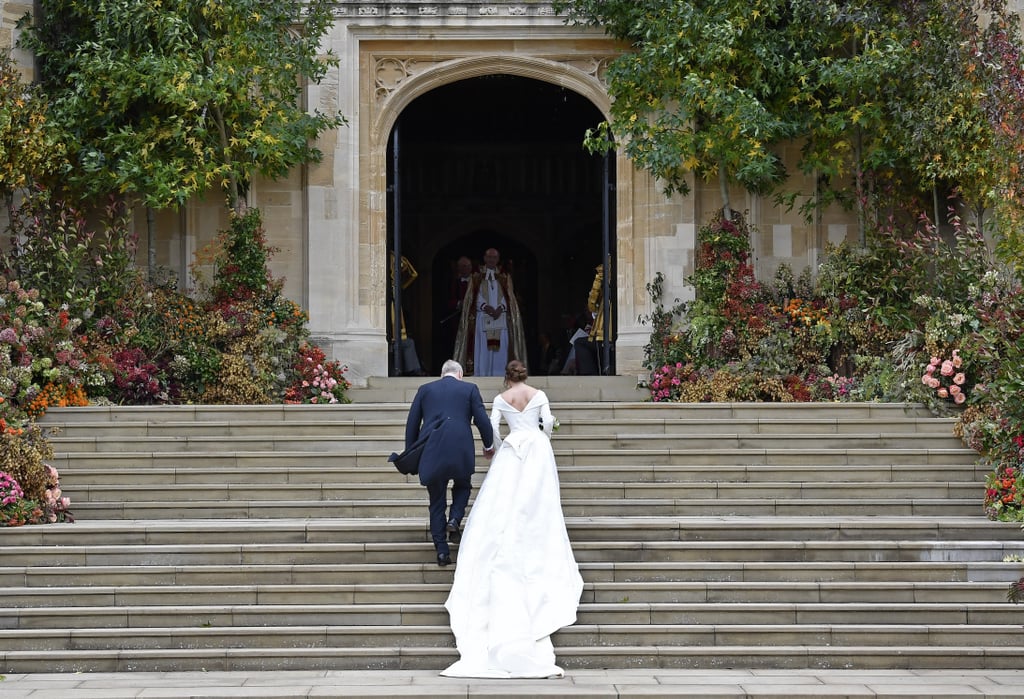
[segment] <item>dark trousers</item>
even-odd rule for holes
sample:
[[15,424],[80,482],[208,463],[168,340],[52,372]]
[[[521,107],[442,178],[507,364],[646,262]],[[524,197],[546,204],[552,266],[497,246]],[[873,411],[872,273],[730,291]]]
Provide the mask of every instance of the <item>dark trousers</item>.
[[603,373],[600,366],[600,351],[601,343],[591,341],[584,338],[579,338],[574,344],[577,375],[598,375]]
[[461,523],[467,507],[471,490],[471,478],[452,479],[452,503],[446,517],[448,480],[426,485],[429,497],[429,511],[431,536],[438,554],[450,554],[447,538],[446,526],[449,520],[453,519]]

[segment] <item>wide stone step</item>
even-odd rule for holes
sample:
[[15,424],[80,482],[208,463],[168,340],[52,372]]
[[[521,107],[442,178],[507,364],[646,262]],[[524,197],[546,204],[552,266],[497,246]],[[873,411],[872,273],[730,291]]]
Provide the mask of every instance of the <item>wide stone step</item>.
[[[911,465],[898,464],[854,465],[822,473],[820,466],[747,465],[737,464],[710,467],[702,465],[649,466],[635,465],[605,466],[559,466],[559,477],[563,487],[576,484],[607,483],[639,485],[644,484],[750,483],[754,484],[799,483],[812,487],[819,482],[886,485],[891,483],[920,485],[969,484],[977,490],[981,488],[988,469],[978,464]],[[421,487],[416,476],[400,476],[390,464],[374,466],[342,467],[313,466],[308,465],[299,467],[265,467],[245,471],[233,470],[229,482],[238,485],[263,484],[345,484],[350,486],[385,487],[391,490]],[[64,489],[95,485],[150,486],[164,484],[184,485],[225,483],[225,470],[211,467],[156,467],[141,469],[102,467],[87,468],[71,465],[60,472]],[[487,466],[481,466],[473,479],[477,488],[487,473]]]
[[[759,516],[816,515],[820,516],[873,515],[889,517],[946,514],[950,516],[967,516],[980,510],[977,498],[900,498],[895,495],[891,498],[867,497],[846,500],[803,498],[727,498],[723,497],[663,499],[624,498],[620,499],[564,498],[562,504],[563,515],[573,517],[608,517],[625,508],[643,512],[653,516],[725,516],[745,514]],[[422,512],[425,503],[411,499],[387,500],[325,498],[321,500],[300,500],[246,499],[240,495],[232,499],[173,503],[165,501],[124,501],[76,502],[75,509],[76,516],[100,519],[192,519],[201,517],[230,518],[295,518],[305,516],[317,518],[387,518],[412,517]]]
[[[841,544],[855,547],[864,544],[927,545],[941,552],[947,545],[960,546],[964,543],[1001,546],[1005,543],[1024,547],[1017,523],[991,522],[981,516],[965,517],[922,516],[913,518],[870,516],[829,517],[825,518],[803,516],[781,517],[734,516],[726,517],[658,517],[657,516],[567,517],[566,523],[573,544],[631,546],[638,552],[661,547],[722,545],[726,542],[782,542],[785,546],[794,547]],[[39,545],[54,546],[55,555],[88,539],[89,545],[193,545],[205,542],[233,546],[290,544],[336,545],[429,542],[429,528],[425,516],[394,519],[245,519],[230,521],[203,519],[183,521],[105,520],[7,529],[0,548]]]
[[[553,447],[558,451],[669,451],[680,449],[691,451],[715,449],[738,450],[762,449],[771,451],[783,448],[801,451],[869,448],[875,450],[950,450],[965,451],[962,442],[951,434],[943,436],[924,433],[894,434],[789,434],[651,434],[633,433],[621,436],[612,434],[566,435],[559,433],[553,439]],[[301,436],[274,434],[246,436],[148,436],[144,438],[111,436],[50,437],[55,452],[74,455],[99,452],[153,453],[190,452],[333,452],[401,451],[404,439],[399,435],[323,435]]]
[[[621,467],[626,464],[637,464],[640,469],[655,466],[733,466],[737,465],[814,466],[825,468],[901,464],[965,466],[976,461],[976,453],[963,448],[845,449],[683,449],[620,449],[616,450],[564,449],[556,443],[553,449],[558,466]],[[86,469],[145,470],[152,468],[218,468],[226,472],[267,468],[309,467],[311,463],[329,468],[350,467],[381,467],[387,465],[387,458],[394,450],[303,452],[290,451],[218,452],[134,452],[56,453],[51,461],[60,472],[72,465]],[[487,462],[479,456],[476,467],[483,468]]]
[[[908,646],[955,647],[971,645],[979,648],[1020,647],[1020,632],[1011,625],[792,624],[762,625],[753,624],[627,625],[578,624],[558,632],[553,639],[561,663],[575,647],[632,648],[640,645],[667,648],[710,646],[725,648],[740,646],[830,646],[835,647]],[[400,626],[319,626],[277,627],[204,627],[200,628],[156,627],[149,629],[28,629],[15,632],[0,629],[0,653],[44,651],[226,649],[260,649],[271,655],[280,650],[296,648],[322,649],[351,647],[383,651],[393,647],[426,648],[454,648],[454,640],[448,625]]]
[[[912,492],[915,498],[972,499],[975,505],[983,487],[976,482],[923,481],[881,482],[822,481],[809,483],[799,481],[762,483],[704,481],[695,483],[651,482],[632,483],[592,481],[588,482],[565,481],[560,484],[563,501],[588,499],[645,500],[748,499],[758,498],[785,499],[822,499],[829,497],[843,500],[905,498]],[[320,500],[343,501],[400,501],[409,500],[424,503],[426,490],[417,483],[349,483],[324,479],[317,483],[286,483],[128,484],[77,484],[75,477],[62,482],[64,492],[72,496],[75,502],[115,502],[140,501],[145,502],[262,500],[275,502]]]
[[[828,563],[839,561],[849,563],[872,562],[969,562],[994,563],[1012,555],[1024,555],[1024,544],[1018,540],[1004,542],[919,542],[909,541],[805,542],[756,540],[736,541],[719,540],[702,542],[639,543],[633,542],[573,542],[575,556],[581,564],[611,562],[620,563],[722,563],[734,566],[750,562],[769,561],[779,564]],[[124,545],[4,546],[0,548],[5,566],[119,566],[272,565],[281,566],[390,564],[397,560],[419,562],[437,569],[425,531],[423,543],[224,544]]]
[[[889,670],[896,668],[937,668],[975,670],[1018,669],[1024,646],[980,647],[973,645],[939,647],[931,646],[707,646],[642,646],[592,646],[558,647],[558,662],[568,670],[619,668],[668,669],[737,667],[741,668],[802,669],[851,668]],[[13,651],[0,653],[4,666],[28,673],[81,672],[164,672],[185,671],[208,672],[224,671],[257,672],[296,670],[423,670],[435,672],[458,658],[454,648],[423,648],[392,646],[385,648],[333,647],[313,649],[305,646],[285,649],[243,648],[124,650]],[[281,697],[295,697],[290,690]]]
[[[443,604],[451,588],[450,581],[432,583],[390,583],[253,585],[178,585],[171,588],[165,586],[15,587],[4,590],[5,605],[10,608],[95,607],[271,605]],[[611,582],[587,581],[581,599],[582,603],[615,604],[625,601],[632,603],[778,603],[811,604],[815,603],[928,604],[953,603],[972,604],[1005,602],[1006,583],[951,582],[933,583],[888,582],[769,582]]]
[[[871,419],[863,418],[843,420],[806,416],[787,419],[761,418],[729,419],[711,419],[676,417],[631,417],[619,411],[603,410],[576,404],[553,405],[561,424],[554,439],[571,436],[596,435],[607,437],[626,437],[637,435],[667,434],[684,438],[714,434],[743,435],[765,434],[828,435],[905,434],[930,435],[947,440],[952,435],[952,421],[943,419],[891,416]],[[290,437],[343,436],[373,436],[403,439],[408,406],[396,406],[378,419],[360,418],[334,419],[329,414],[318,420],[293,420],[268,424],[266,420],[151,421],[124,419],[97,421],[59,421],[50,413],[40,422],[45,428],[54,431],[54,436],[71,439],[161,438],[198,437],[266,437],[270,434]]]
[[[825,405],[812,403],[655,403],[632,399],[623,401],[563,400],[550,393],[553,412],[566,413],[566,419],[583,418],[625,420],[677,420],[758,421],[762,422],[811,420],[839,425],[848,421],[868,421],[864,424],[884,424],[886,420],[915,419],[922,423],[937,422],[946,424],[952,429],[953,419],[934,417],[925,406],[917,404],[873,403],[833,403]],[[45,425],[69,424],[75,422],[141,422],[154,423],[261,422],[279,425],[292,422],[404,420],[415,392],[406,400],[343,405],[264,405],[258,406],[212,405],[132,406],[92,406],[69,408],[50,407],[40,422]],[[499,391],[496,383],[494,393],[484,393],[485,402],[489,402]]]
[[[160,626],[285,626],[322,624],[332,626],[372,625],[446,625],[449,615],[441,603],[351,604],[241,604],[220,605],[139,605],[88,607],[61,606],[20,608],[0,608],[0,628],[14,629],[134,628]],[[964,624],[1001,625],[1020,611],[1016,605],[1004,603],[755,603],[620,602],[616,603],[580,603],[577,615],[578,623],[608,625],[769,624]]]
[[[1007,584],[1017,580],[1024,572],[1019,565],[1002,562],[998,551],[991,551],[992,560],[960,561],[896,561],[874,562],[829,561],[725,562],[706,561],[638,562],[580,562],[583,578],[590,582],[618,583],[675,582],[787,583],[792,582],[821,583],[911,584],[918,583],[998,583],[1004,593]],[[425,563],[336,564],[135,565],[113,566],[89,565],[75,566],[73,572],[64,566],[0,567],[0,586],[7,588],[45,588],[58,587],[242,585],[291,585],[450,584],[452,573],[433,564]]]

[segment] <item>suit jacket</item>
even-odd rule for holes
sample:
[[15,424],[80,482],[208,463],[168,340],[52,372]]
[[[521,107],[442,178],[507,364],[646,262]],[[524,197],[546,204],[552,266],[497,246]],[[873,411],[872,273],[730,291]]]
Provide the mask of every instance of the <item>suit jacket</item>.
[[435,430],[422,453],[419,462],[419,478],[422,485],[471,476],[475,470],[475,449],[471,423],[475,425],[485,446],[491,446],[493,442],[493,431],[478,388],[475,384],[462,381],[450,375],[423,385],[418,390],[411,407],[406,426],[405,444],[407,449],[416,442],[422,430]]

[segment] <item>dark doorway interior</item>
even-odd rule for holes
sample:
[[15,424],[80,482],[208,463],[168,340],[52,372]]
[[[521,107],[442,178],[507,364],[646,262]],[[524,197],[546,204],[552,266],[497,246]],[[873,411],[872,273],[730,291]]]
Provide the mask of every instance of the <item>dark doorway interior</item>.
[[586,301],[602,254],[602,189],[604,185],[603,157],[588,154],[582,147],[583,134],[602,120],[601,112],[579,94],[546,82],[506,75],[494,75],[465,80],[438,88],[416,99],[405,109],[396,127],[399,139],[399,215],[403,254],[413,263],[420,276],[402,293],[408,333],[416,342],[423,368],[435,376],[444,360],[451,356],[458,318],[450,318],[450,291],[456,260],[465,254],[478,266],[487,247],[496,247],[513,278],[526,328],[530,372],[537,375],[561,371],[561,364],[542,351],[542,335],[564,352],[573,323],[586,309]]

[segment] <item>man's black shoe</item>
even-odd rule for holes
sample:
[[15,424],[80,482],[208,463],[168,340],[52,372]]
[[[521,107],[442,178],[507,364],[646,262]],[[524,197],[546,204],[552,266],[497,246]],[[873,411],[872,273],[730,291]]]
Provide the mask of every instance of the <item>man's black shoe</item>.
[[452,562],[449,554],[445,554],[439,553],[437,556],[437,562],[438,566],[443,567],[450,565]]
[[447,533],[450,541],[457,542],[461,539],[461,531],[459,523],[456,519],[450,519],[447,525]]

